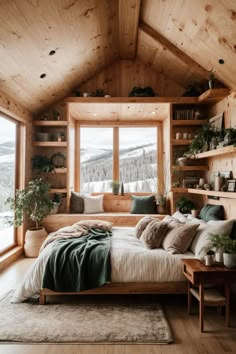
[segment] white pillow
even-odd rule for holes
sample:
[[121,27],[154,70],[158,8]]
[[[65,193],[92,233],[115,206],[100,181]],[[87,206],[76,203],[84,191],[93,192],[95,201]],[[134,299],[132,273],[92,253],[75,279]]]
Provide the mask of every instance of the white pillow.
[[171,216],[174,218],[183,223],[187,222],[187,220],[188,220],[186,216],[179,211],[177,211]]
[[216,234],[221,234],[230,235],[233,227],[234,220],[220,221],[216,221],[212,220],[206,223],[201,223],[199,227],[192,243],[190,247],[190,250],[194,253],[196,257],[203,257],[209,248],[211,244],[211,242],[209,239],[209,233]]
[[84,213],[86,214],[99,213],[104,212],[103,203],[103,199],[104,195],[100,195],[96,196],[83,196],[84,202]]

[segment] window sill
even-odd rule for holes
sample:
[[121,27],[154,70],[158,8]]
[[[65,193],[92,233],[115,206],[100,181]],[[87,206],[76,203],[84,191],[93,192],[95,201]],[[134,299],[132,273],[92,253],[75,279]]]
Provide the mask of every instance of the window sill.
[[19,246],[15,247],[0,257],[0,270],[8,265],[14,261],[18,258],[23,254],[23,248]]

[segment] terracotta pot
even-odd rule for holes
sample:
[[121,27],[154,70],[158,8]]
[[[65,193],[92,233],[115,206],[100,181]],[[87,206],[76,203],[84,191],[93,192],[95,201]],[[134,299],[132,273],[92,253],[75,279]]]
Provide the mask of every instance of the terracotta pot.
[[47,236],[48,235],[44,227],[38,229],[34,228],[28,229],[25,235],[25,241],[24,248],[25,256],[30,258],[34,258],[38,257],[39,251],[41,246],[43,242]]
[[166,214],[166,206],[164,205],[157,205],[157,213],[160,214]]

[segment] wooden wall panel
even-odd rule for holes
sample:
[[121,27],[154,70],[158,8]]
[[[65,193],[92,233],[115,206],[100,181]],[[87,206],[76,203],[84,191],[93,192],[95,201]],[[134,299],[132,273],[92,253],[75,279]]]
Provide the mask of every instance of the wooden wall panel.
[[163,74],[153,71],[148,64],[144,64],[138,60],[133,61],[131,60],[122,60],[116,62],[96,75],[91,79],[80,86],[79,88],[81,95],[85,92],[93,92],[100,88],[104,89],[105,93],[114,96],[121,96],[127,97],[134,86],[140,86],[142,87],[151,86],[158,96],[181,96],[184,90],[184,88],[170,80]]

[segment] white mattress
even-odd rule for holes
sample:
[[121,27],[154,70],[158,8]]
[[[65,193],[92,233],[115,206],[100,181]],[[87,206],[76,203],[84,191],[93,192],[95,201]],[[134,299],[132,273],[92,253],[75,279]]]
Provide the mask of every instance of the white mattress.
[[191,251],[184,254],[180,254],[172,255],[161,248],[152,250],[145,248],[142,242],[134,236],[134,227],[113,227],[113,233],[111,245],[111,258],[112,272],[111,276],[112,282],[153,282],[180,281],[186,281],[182,271],[182,265],[181,258],[194,258],[195,256]]
[[[185,254],[173,255],[162,249],[149,250],[145,248],[141,241],[134,236],[134,227],[114,227],[111,242],[111,265],[112,271],[111,278],[112,282],[151,282],[182,281],[186,280],[182,273],[182,269],[181,258],[194,258],[194,254],[190,252]],[[46,247],[32,265],[26,275],[22,282],[15,292],[12,299],[13,303],[21,302],[27,299],[39,294],[41,287],[44,270],[47,260],[50,254],[53,242]]]

